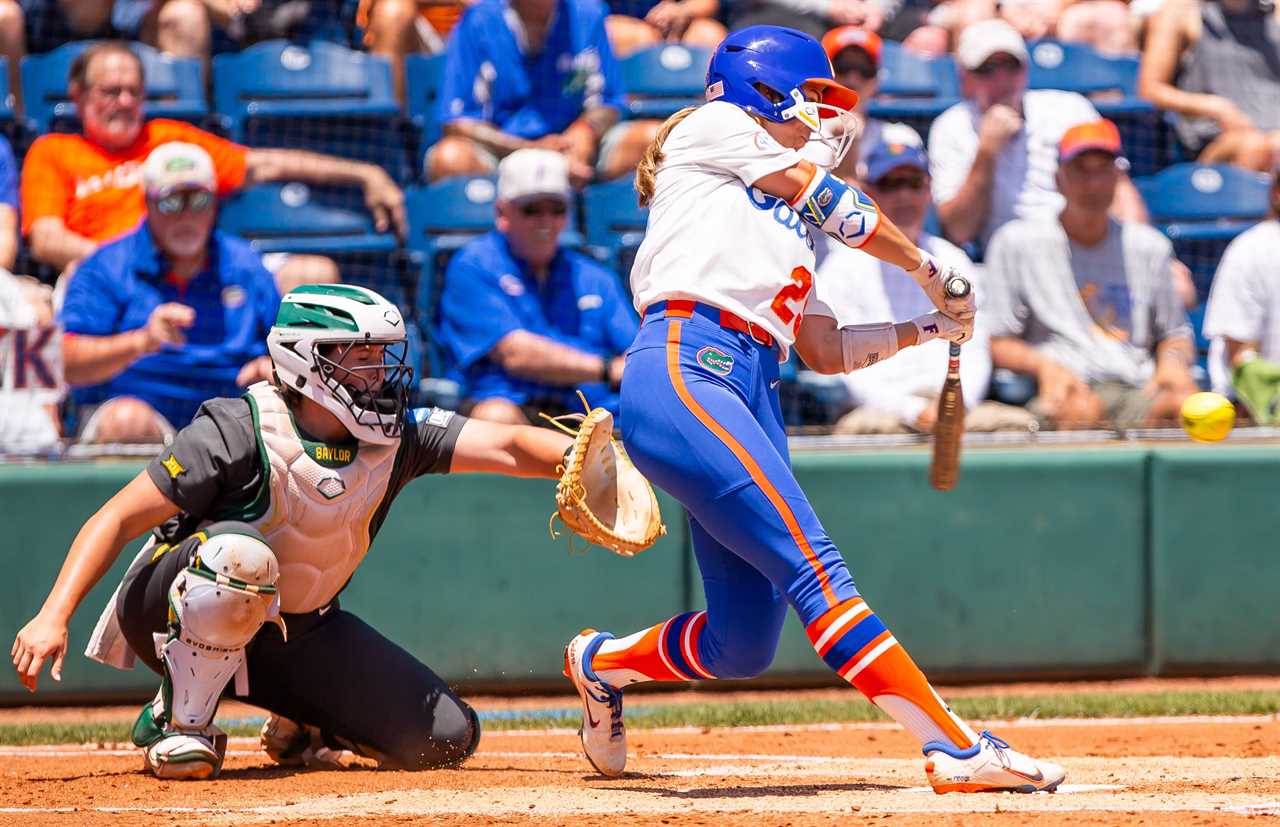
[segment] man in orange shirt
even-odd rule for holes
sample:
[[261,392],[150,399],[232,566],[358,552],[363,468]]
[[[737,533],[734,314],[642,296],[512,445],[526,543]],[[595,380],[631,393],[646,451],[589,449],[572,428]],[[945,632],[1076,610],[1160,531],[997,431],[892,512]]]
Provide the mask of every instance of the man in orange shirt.
[[[193,143],[208,151],[215,165],[219,197],[251,184],[282,180],[296,180],[319,184],[349,184],[361,186],[378,230],[404,231],[403,193],[382,169],[374,165],[301,150],[248,148],[222,139],[186,123],[161,119],[144,121],[145,90],[142,64],[124,42],[105,42],[85,50],[71,66],[68,89],[83,122],[83,134],[49,134],[37,138],[26,155],[21,184],[22,230],[36,259],[61,269],[84,258],[102,243],[138,226],[146,211],[140,180],[142,164],[155,146],[174,141]],[[331,274],[304,280],[336,280],[336,266]],[[314,271],[315,261],[290,261]],[[276,276],[284,284],[294,279],[283,271]]]

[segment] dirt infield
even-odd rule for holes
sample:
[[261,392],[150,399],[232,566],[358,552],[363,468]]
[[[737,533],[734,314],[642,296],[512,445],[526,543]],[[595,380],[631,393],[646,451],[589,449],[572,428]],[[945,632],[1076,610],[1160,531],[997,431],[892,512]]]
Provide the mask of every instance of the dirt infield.
[[[1019,748],[1067,765],[1068,783],[1055,795],[935,796],[925,785],[923,762],[913,741],[893,725],[877,723],[719,729],[631,730],[629,773],[618,780],[595,775],[580,754],[572,730],[486,732],[477,755],[461,769],[420,773],[378,771],[367,766],[327,771],[292,771],[274,767],[250,739],[233,739],[223,776],[215,782],[162,782],[142,773],[140,754],[126,745],[0,747],[0,824],[150,825],[155,824],[339,824],[528,825],[603,822],[631,825],[847,825],[852,824],[1025,825],[1199,825],[1280,822],[1280,717],[999,722],[991,727]],[[32,715],[11,709],[0,720]]]

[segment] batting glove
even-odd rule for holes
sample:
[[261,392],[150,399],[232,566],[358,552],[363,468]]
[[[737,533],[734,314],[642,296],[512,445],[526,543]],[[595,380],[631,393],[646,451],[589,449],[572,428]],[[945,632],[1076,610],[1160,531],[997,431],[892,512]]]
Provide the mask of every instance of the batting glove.
[[936,338],[944,339],[957,344],[961,344],[973,338],[974,323],[972,318],[962,321],[953,318],[940,311],[934,311],[915,318],[910,321],[917,327],[917,345],[921,345]]
[[973,289],[965,297],[957,298],[949,295],[945,289],[945,284],[952,278],[961,274],[952,266],[943,267],[932,255],[920,249],[921,262],[915,269],[907,271],[920,286],[938,309],[953,319],[964,321],[970,320],[976,315],[976,303]]

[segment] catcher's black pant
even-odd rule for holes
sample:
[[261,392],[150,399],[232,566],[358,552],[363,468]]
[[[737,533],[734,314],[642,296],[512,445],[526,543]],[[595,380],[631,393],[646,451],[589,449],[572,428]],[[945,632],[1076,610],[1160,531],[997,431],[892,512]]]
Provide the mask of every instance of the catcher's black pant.
[[[351,613],[341,610],[336,598],[327,608],[303,614],[284,614],[289,641],[285,642],[275,624],[266,623],[246,648],[250,694],[236,698],[302,723],[319,727],[330,747],[351,748],[383,758],[388,767],[417,770],[457,765],[472,754],[481,734],[477,715],[432,670]],[[116,614],[130,647],[153,671],[164,674],[155,650],[153,634],[167,630],[168,592],[173,580],[192,560],[201,540],[191,536],[168,549],[159,559],[141,558],[125,575]],[[234,680],[224,693],[232,698]]]

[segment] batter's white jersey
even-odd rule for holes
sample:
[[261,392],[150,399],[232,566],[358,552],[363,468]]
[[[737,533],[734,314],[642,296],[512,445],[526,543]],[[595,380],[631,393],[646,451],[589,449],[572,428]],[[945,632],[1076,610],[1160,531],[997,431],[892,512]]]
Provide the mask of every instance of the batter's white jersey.
[[631,285],[637,311],[661,299],[692,299],[720,307],[764,328],[780,343],[784,356],[793,340],[811,288],[815,262],[810,228],[784,200],[750,187],[757,179],[800,163],[801,155],[780,145],[744,111],[727,102],[710,102],[697,109],[671,130],[663,145],[664,160],[657,171],[647,230],[631,272]]

